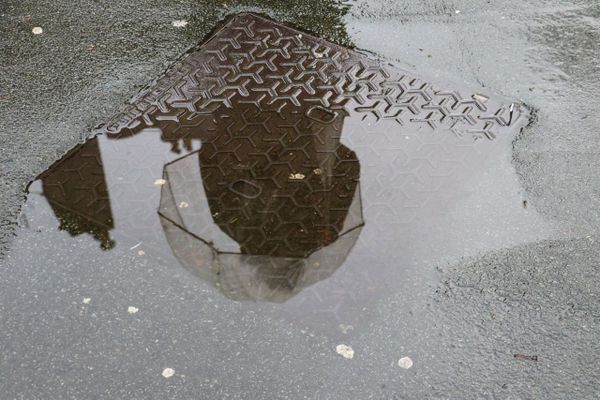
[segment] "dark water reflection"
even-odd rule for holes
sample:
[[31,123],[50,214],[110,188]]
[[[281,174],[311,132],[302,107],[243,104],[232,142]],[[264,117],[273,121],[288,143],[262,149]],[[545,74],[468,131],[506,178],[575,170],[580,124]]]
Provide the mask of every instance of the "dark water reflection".
[[[351,325],[368,316],[368,307],[394,292],[416,290],[437,279],[435,267],[443,262],[537,238],[541,229],[534,211],[523,208],[520,188],[510,162],[510,142],[527,121],[526,108],[501,98],[423,79],[393,66],[383,65],[364,56],[250,14],[241,14],[233,19],[206,44],[188,56],[138,96],[128,108],[99,131],[97,136],[73,150],[31,185],[26,214],[31,226],[54,226],[73,235],[89,234],[104,250],[129,248],[134,255],[147,257],[162,266],[180,264],[231,299],[285,303],[278,311],[319,324],[330,319]],[[58,246],[50,257],[64,257],[67,252]],[[99,251],[99,257],[111,257],[112,251]]]

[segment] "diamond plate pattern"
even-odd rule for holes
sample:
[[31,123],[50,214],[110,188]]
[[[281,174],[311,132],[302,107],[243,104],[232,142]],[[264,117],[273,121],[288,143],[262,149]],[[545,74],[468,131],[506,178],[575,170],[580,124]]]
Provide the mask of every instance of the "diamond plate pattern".
[[220,107],[234,108],[241,104],[253,104],[261,110],[280,111],[284,108],[309,104],[329,109],[342,110],[348,114],[360,114],[361,118],[374,121],[391,120],[402,126],[417,128],[446,129],[459,136],[465,135],[492,140],[516,119],[520,111],[480,94],[444,88],[401,70],[391,68],[351,51],[251,14],[239,14],[197,51],[187,55],[164,76],[142,92],[130,107],[107,124],[108,135],[121,134],[124,128],[137,129],[141,127],[155,126],[166,120],[192,127],[202,120],[201,115],[214,112]]

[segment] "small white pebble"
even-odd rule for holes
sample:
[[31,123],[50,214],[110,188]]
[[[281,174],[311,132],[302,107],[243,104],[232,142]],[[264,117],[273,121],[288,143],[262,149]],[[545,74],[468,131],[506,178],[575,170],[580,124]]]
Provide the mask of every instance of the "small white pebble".
[[139,310],[138,308],[133,306],[129,306],[127,310],[129,314],[134,314],[138,312]]
[[173,376],[175,372],[172,368],[165,368],[162,372],[162,376],[165,378],[169,378]]
[[32,29],[32,33],[35,35],[38,35],[43,33],[43,29],[40,27],[35,27]]
[[455,10],[455,14],[459,14],[461,11],[459,10]]
[[189,204],[187,202],[183,201],[181,203],[180,201],[179,208],[185,208],[189,207]]
[[85,304],[89,304],[91,300],[91,298],[83,298],[83,303]]
[[166,180],[161,178],[162,179],[156,179],[154,183],[156,185],[164,185],[166,182]]
[[352,359],[354,355],[354,351],[351,347],[344,344],[341,344],[336,346],[336,352],[342,356],[347,359]]
[[145,254],[146,253],[142,250],[140,250],[137,252],[138,256],[144,256]]
[[184,20],[174,20],[172,23],[173,26],[177,28],[181,28],[186,26],[188,25],[188,21]]
[[412,367],[413,363],[412,359],[409,357],[401,357],[398,362],[398,366],[404,369],[408,369]]

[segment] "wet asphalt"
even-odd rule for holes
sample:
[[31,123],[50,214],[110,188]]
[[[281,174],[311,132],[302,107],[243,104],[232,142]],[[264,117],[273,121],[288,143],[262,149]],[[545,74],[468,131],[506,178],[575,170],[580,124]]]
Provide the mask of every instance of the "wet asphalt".
[[[435,1],[278,2],[182,1],[101,2],[5,1],[0,6],[0,241],[2,268],[0,298],[0,392],[8,399],[136,398],[241,398],[403,399],[408,398],[589,399],[598,397],[600,336],[600,115],[600,4],[593,1]],[[121,110],[128,99],[187,50],[201,41],[225,15],[244,10],[256,11],[341,44],[350,45],[444,80],[453,81],[521,100],[535,112],[531,125],[513,142],[509,160],[524,210],[535,213],[539,234],[474,253],[466,247],[463,258],[438,261],[439,282],[411,292],[408,284],[371,310],[369,321],[356,330],[343,325],[337,335],[267,312],[262,315],[238,303],[209,295],[210,289],[147,258],[133,257],[127,249],[115,249],[109,260],[97,258],[97,243],[26,230],[19,212],[25,201],[25,185],[112,115]],[[335,354],[335,345],[347,342],[355,349],[355,357],[348,361]],[[415,364],[407,370],[398,367],[398,358],[409,355]],[[489,183],[490,192],[502,194],[503,181]],[[161,375],[167,366],[176,372],[170,379]],[[173,20],[188,20],[186,27],[173,27]],[[48,258],[56,246],[61,247],[60,257]],[[39,36],[31,33],[37,25],[44,30]]]

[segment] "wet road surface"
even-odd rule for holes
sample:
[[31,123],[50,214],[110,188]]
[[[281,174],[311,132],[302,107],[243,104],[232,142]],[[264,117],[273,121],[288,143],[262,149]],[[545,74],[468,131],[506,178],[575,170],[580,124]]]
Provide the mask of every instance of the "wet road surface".
[[[145,43],[163,56],[136,55],[137,47],[96,68],[91,80],[66,79],[85,72],[45,58],[43,48],[65,39],[48,28],[35,38],[19,18],[32,10],[4,9],[4,30],[11,33],[2,81],[29,85],[41,95],[23,94],[8,84],[0,100],[9,122],[2,130],[5,229],[2,283],[2,389],[13,398],[190,398],[565,398],[594,398],[599,374],[594,355],[598,348],[598,138],[595,91],[599,87],[594,53],[598,31],[598,6],[544,2],[525,10],[509,2],[501,5],[432,2],[421,5],[358,2],[343,6],[325,3],[316,8],[330,19],[309,19],[308,5],[287,10],[276,3],[253,8],[343,44],[351,43],[405,67],[449,89],[468,92],[499,106],[525,103],[532,113],[503,134],[477,140],[419,120],[398,126],[365,118],[366,112],[315,116],[309,107],[274,124],[279,127],[289,121],[318,127],[325,140],[311,143],[289,130],[290,141],[270,150],[291,157],[269,174],[279,177],[270,184],[252,184],[265,170],[243,167],[256,156],[244,150],[218,175],[210,172],[211,149],[218,154],[240,148],[232,141],[220,141],[230,123],[265,117],[250,105],[236,105],[233,114],[215,108],[201,126],[217,140],[210,149],[199,145],[201,140],[169,129],[165,109],[147,119],[162,128],[143,127],[120,140],[102,134],[71,154],[91,161],[68,180],[68,160],[55,165],[32,186],[26,205],[19,195],[22,185],[46,168],[95,126],[127,108],[119,103],[137,91],[131,85],[143,85],[217,24],[225,14],[249,8],[245,5],[221,5],[207,14],[199,5],[165,19],[149,34],[162,37],[164,47],[143,37],[124,35],[134,43]],[[288,207],[285,198],[303,198],[331,218],[327,230],[313,222],[299,229],[272,230],[269,242],[253,243],[243,233],[257,222],[250,216]],[[305,256],[334,247],[331,273],[318,277],[276,272],[298,270],[295,264],[273,264],[272,258]],[[66,75],[48,91],[56,102],[45,102],[34,65],[19,66],[23,50],[36,39],[43,50],[28,63],[45,62]],[[297,184],[308,183],[308,193],[335,176],[341,183],[329,198],[353,198],[340,207],[302,193]],[[74,207],[72,194],[87,184],[95,190],[83,213]],[[351,225],[361,228],[357,236],[345,245],[343,220],[352,219],[356,205],[363,213]],[[342,174],[326,168],[327,160],[338,160],[349,155],[350,165]],[[219,249],[237,245],[231,260],[207,262]],[[88,65],[90,55],[59,46],[81,65]],[[280,201],[268,202],[252,190],[278,191]],[[156,211],[163,207],[181,220],[164,222]],[[197,243],[207,244],[209,258],[193,253]],[[18,228],[13,222],[20,204],[25,204]],[[171,25],[173,19],[190,20],[183,29]],[[198,280],[193,267],[211,270]],[[207,225],[196,223],[208,207]],[[243,201],[246,207],[227,207],[228,202]],[[10,140],[22,128],[24,141]],[[262,141],[272,132],[263,124]],[[81,90],[66,90],[79,81]],[[120,80],[106,68],[119,70]],[[29,112],[30,119],[15,120]]]

